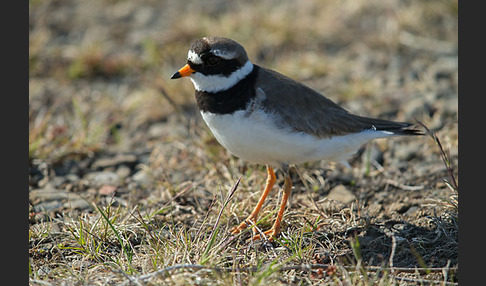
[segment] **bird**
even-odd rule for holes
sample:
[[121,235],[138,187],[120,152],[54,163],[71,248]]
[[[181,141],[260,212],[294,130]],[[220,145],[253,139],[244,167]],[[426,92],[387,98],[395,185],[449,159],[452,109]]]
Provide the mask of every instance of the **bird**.
[[279,168],[284,172],[283,196],[273,225],[266,231],[257,231],[254,227],[252,240],[266,239],[271,242],[280,235],[286,206],[292,189],[289,166],[311,161],[325,160],[337,162],[349,167],[348,159],[370,140],[392,136],[419,135],[424,134],[415,128],[414,124],[361,116],[351,113],[317,91],[293,79],[278,72],[258,65],[251,62],[244,47],[234,40],[225,37],[207,36],[194,41],[188,51],[186,64],[171,76],[171,79],[189,77],[195,87],[195,98],[200,114],[218,142],[230,153],[247,162],[266,165],[267,175],[266,183],[257,204],[246,219],[229,231],[234,235],[257,223],[259,213],[266,199],[276,182],[275,168]]

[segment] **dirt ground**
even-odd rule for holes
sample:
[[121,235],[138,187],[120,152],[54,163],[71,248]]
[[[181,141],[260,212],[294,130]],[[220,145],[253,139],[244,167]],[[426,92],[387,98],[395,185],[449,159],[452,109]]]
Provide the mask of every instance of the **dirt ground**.
[[[239,281],[234,275],[229,280],[238,285],[271,282],[297,285],[340,284],[378,285],[384,272],[364,284],[363,277],[346,276],[347,267],[363,265],[371,272],[386,268],[394,284],[458,284],[458,98],[457,1],[281,1],[250,1],[238,4],[225,1],[29,1],[29,241],[30,281],[32,285],[57,284],[61,281],[67,285],[117,284],[130,283],[130,278],[176,265],[209,263],[209,267],[265,266],[277,261],[283,265],[338,265],[338,274],[315,272],[311,276],[291,269],[278,278],[259,270]],[[249,232],[234,238],[227,231],[247,216],[255,205],[265,181],[265,169],[230,156],[216,141],[202,120],[195,105],[193,85],[187,80],[170,81],[170,76],[185,63],[188,48],[195,39],[207,35],[218,35],[232,38],[244,45],[252,62],[276,70],[308,85],[354,113],[394,120],[425,124],[430,131],[427,135],[376,140],[364,146],[350,161],[351,169],[332,162],[311,162],[290,168],[294,186],[286,213],[281,241],[272,244],[261,242],[248,244]],[[221,226],[215,240],[226,241],[205,263],[207,253],[174,243],[173,248],[155,251],[153,233],[193,238],[194,249],[206,243],[217,222]],[[276,186],[263,207],[261,229],[270,226],[281,195]],[[202,274],[184,278],[164,277],[169,284],[213,284]],[[231,201],[223,208],[224,197],[241,176],[241,181]],[[226,284],[226,279],[212,276],[214,284]],[[277,170],[277,183],[282,186],[283,178]],[[103,214],[111,218],[110,223],[103,223]]]

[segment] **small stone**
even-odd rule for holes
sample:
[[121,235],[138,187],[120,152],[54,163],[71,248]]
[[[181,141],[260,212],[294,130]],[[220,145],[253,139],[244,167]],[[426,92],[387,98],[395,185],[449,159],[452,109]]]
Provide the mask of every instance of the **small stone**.
[[121,165],[117,168],[116,173],[121,179],[125,179],[126,178],[130,175],[131,171],[131,170],[128,166],[124,165]]
[[42,202],[33,206],[35,212],[46,212],[61,209],[63,205],[60,201],[56,200],[52,200],[54,201],[48,201]]
[[107,195],[105,196],[112,195],[117,189],[117,187],[112,185],[103,185],[98,189],[98,193],[101,195]]
[[79,179],[79,176],[73,173],[70,173],[65,176],[66,181],[71,182],[75,182],[79,181],[80,177]]
[[374,216],[380,214],[382,212],[383,208],[381,204],[374,202],[367,208],[367,210],[370,214]]
[[388,211],[391,212],[396,212],[402,214],[406,212],[409,208],[410,206],[411,205],[400,202],[392,202],[388,207]]
[[79,210],[85,210],[92,209],[92,208],[91,204],[84,199],[79,198],[79,199],[72,200],[65,202],[63,206],[66,208],[78,209]]
[[356,200],[356,196],[347,188],[343,185],[339,185],[330,190],[330,191],[327,197],[329,199],[341,202],[345,204],[348,204]]
[[50,184],[57,188],[66,182],[66,178],[63,176],[55,176],[49,179],[49,184]]
[[100,187],[104,185],[112,185],[117,186],[119,185],[121,180],[120,179],[119,175],[113,172],[109,172],[102,171],[98,172],[93,172],[86,175],[85,175],[83,179],[88,181],[90,186],[96,187]]
[[35,204],[41,202],[52,201],[66,199],[67,197],[67,192],[64,191],[59,189],[54,188],[51,184],[47,184],[44,188],[32,190],[29,194],[29,198],[32,203]]
[[92,164],[92,168],[95,169],[104,169],[109,167],[113,167],[117,166],[121,164],[130,164],[134,165],[137,161],[137,157],[135,155],[131,154],[118,154],[112,157],[106,157],[98,159]]
[[405,213],[405,215],[413,217],[414,216],[420,211],[420,208],[417,206],[411,206]]
[[152,179],[150,175],[145,171],[144,170],[140,170],[132,176],[133,181],[137,183],[142,186],[147,186],[151,184],[152,183]]

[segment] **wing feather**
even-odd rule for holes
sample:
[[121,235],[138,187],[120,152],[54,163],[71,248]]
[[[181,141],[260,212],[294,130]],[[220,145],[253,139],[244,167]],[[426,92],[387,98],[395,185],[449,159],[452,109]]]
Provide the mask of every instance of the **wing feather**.
[[264,99],[260,102],[266,110],[276,113],[282,122],[277,122],[287,126],[298,132],[305,132],[321,138],[336,136],[359,132],[369,129],[374,129],[392,132],[398,135],[412,135],[421,133],[415,129],[405,129],[413,124],[402,122],[395,122],[387,120],[364,117],[352,114],[321,94],[309,87],[279,73],[271,70],[260,67],[256,88],[262,90],[265,94]]

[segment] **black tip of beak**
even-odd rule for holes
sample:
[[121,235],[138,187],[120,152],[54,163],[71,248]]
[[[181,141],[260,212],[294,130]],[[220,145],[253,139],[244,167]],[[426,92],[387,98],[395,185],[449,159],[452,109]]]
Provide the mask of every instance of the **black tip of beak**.
[[182,77],[180,73],[178,72],[174,73],[171,77],[171,79],[177,79]]

